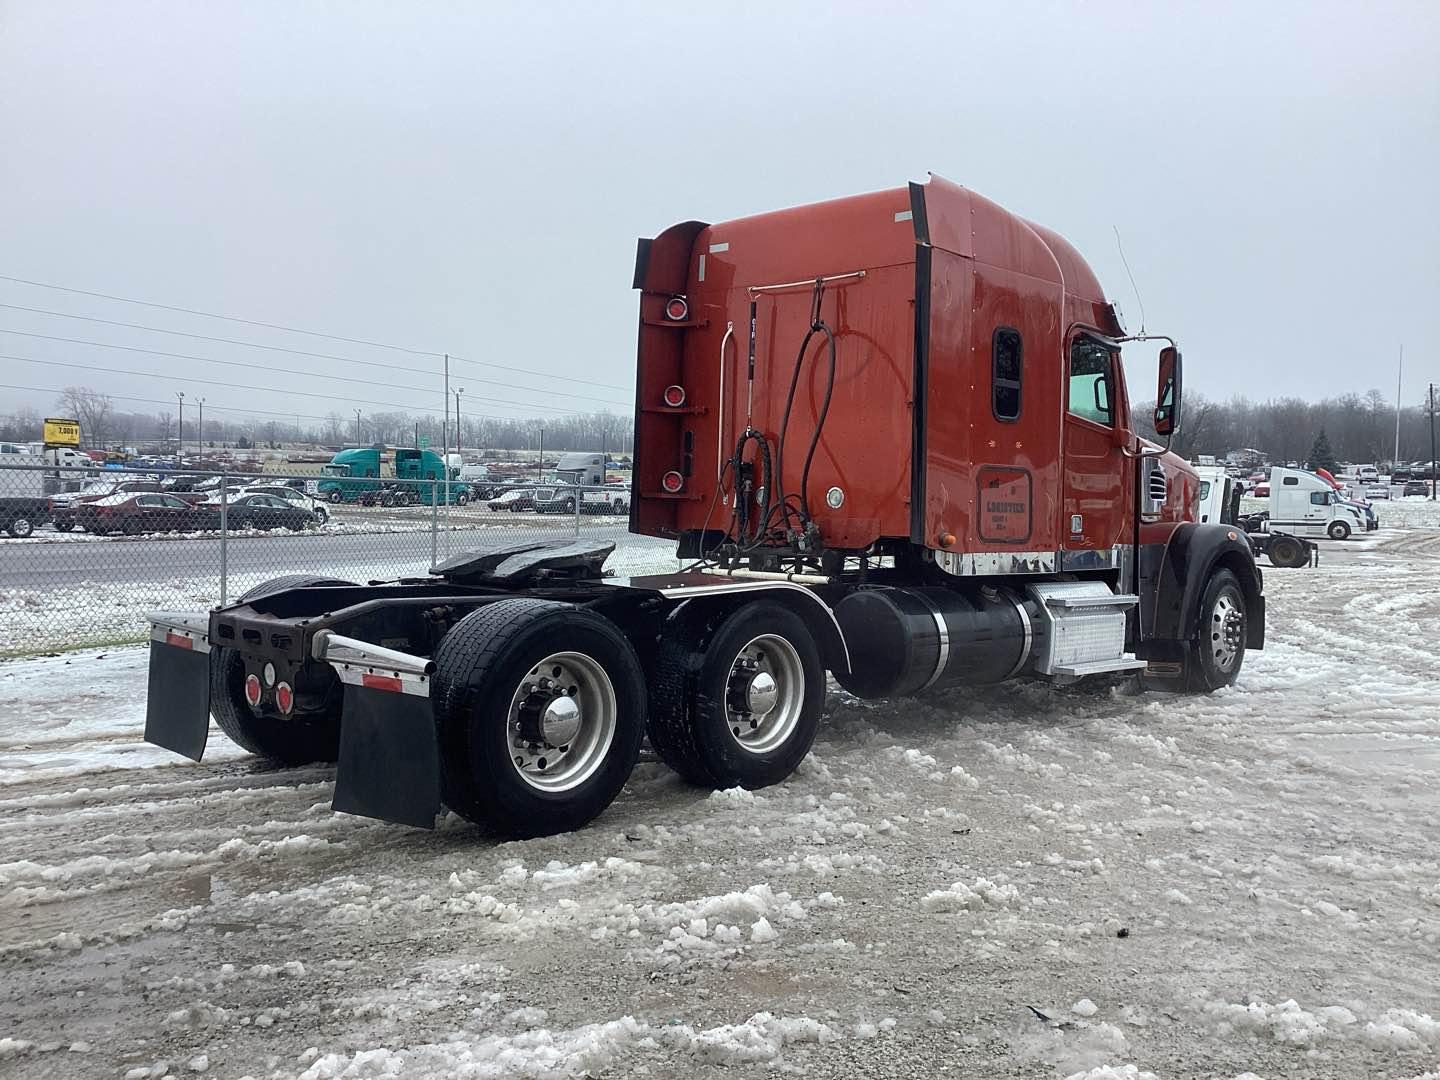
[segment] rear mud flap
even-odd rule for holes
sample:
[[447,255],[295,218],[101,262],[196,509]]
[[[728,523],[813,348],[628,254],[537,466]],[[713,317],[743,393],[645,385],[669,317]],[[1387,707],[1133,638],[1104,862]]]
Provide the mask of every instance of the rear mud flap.
[[149,665],[144,740],[200,762],[206,747],[210,721],[209,698],[209,652],[196,647],[200,643],[192,639],[180,637],[172,632],[170,638],[186,641],[183,646],[152,638]]
[[345,683],[339,758],[332,806],[334,810],[425,828],[433,828],[440,806],[439,746],[429,696]]

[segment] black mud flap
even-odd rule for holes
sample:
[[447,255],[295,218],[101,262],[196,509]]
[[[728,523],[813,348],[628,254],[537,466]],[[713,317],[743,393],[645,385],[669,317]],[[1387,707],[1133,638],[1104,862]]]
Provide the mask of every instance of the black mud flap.
[[346,683],[344,689],[339,760],[332,806],[333,810],[431,829],[440,808],[439,746],[429,697]]
[[144,740],[197,761],[201,760],[206,746],[210,722],[209,693],[210,682],[209,653],[191,645],[183,647],[151,640]]

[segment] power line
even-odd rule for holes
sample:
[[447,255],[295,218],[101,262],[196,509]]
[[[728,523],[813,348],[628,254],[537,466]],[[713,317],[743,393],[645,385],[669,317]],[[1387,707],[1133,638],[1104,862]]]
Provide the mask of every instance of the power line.
[[[0,281],[4,281],[175,312],[272,329],[343,342],[396,351],[418,356],[442,357],[443,353],[360,339],[245,318],[69,287],[6,275],[0,275]],[[452,355],[451,359],[458,359],[464,362],[522,374],[547,374],[538,371],[465,358]],[[559,375],[568,381],[628,392],[629,387]]]
[[[100,342],[0,328],[0,333],[29,337],[44,340],[126,351],[148,355],[189,360],[239,368],[252,371],[267,370],[248,363],[189,354],[181,354],[112,343]],[[475,400],[520,409],[536,409],[544,411],[567,413],[575,412],[556,406],[549,406],[481,396],[477,396]],[[396,389],[394,381],[380,382],[345,376],[316,373],[304,373],[305,377],[337,380]],[[190,376],[164,376],[171,378],[190,379]],[[38,363],[48,362],[30,358],[23,358]],[[417,388],[405,388],[417,392],[425,392]],[[619,402],[606,402],[618,406]],[[189,381],[203,381],[195,378]],[[587,398],[583,400],[599,400]]]
[[[329,354],[227,338],[192,333],[83,315],[0,302],[0,308],[27,312],[47,316],[98,323],[106,325],[289,354],[338,361],[355,365],[410,372],[416,370],[407,365],[369,360],[334,354]],[[516,385],[512,383],[473,377],[472,381],[519,390],[602,402],[619,406],[623,403],[584,394],[574,394],[547,388]],[[316,377],[345,378],[351,381],[359,381],[346,376],[331,376],[321,373],[305,372]],[[431,372],[426,370],[438,379],[441,374],[438,370]],[[30,334],[29,336],[43,337],[46,335]],[[211,360],[218,364],[228,361]],[[57,338],[68,342],[73,339]],[[25,333],[18,331],[5,331],[12,333]],[[374,385],[393,385],[386,383]]]
[[[265,417],[327,421],[330,417],[288,412],[273,412],[214,404],[207,401],[206,406],[215,410],[246,413]],[[174,399],[148,399],[105,392],[104,396],[110,399],[156,405],[174,407],[175,403]],[[60,388],[45,388],[7,384],[0,384],[0,388],[11,390],[60,395],[66,392]]]
[[[46,360],[28,357],[0,354],[0,359],[33,363],[38,365],[160,379],[173,383],[209,385],[260,392],[282,393],[305,398],[321,399],[364,404],[435,416],[446,416],[447,412],[403,403],[317,393],[301,393],[283,388],[262,386],[196,378],[188,375],[178,378],[171,375],[62,361]],[[518,417],[506,417],[483,414],[487,420],[510,420],[523,419]],[[577,415],[572,412],[563,415]]]

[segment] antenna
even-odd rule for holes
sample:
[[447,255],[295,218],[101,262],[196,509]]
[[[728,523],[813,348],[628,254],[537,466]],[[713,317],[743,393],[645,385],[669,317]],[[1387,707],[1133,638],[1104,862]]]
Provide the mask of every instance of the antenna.
[[1116,238],[1119,254],[1128,276],[1140,310],[1141,321],[1140,334],[1143,338],[1145,331],[1146,318],[1144,306],[1124,252],[1117,226],[1112,225]]

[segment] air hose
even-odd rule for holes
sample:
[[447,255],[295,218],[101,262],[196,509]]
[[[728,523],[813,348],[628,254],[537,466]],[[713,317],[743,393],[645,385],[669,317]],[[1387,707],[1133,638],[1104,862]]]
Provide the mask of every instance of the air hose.
[[836,343],[833,331],[822,319],[820,313],[824,286],[823,279],[817,278],[812,296],[811,323],[797,354],[782,421],[777,438],[776,466],[775,473],[779,487],[778,503],[783,519],[788,516],[789,511],[783,489],[783,458],[788,426],[799,379],[810,342],[817,333],[822,333],[826,338],[828,360],[826,388],[804,461],[799,494],[802,530],[812,520],[808,504],[808,483],[811,466],[826,420],[832,396],[836,371]]

